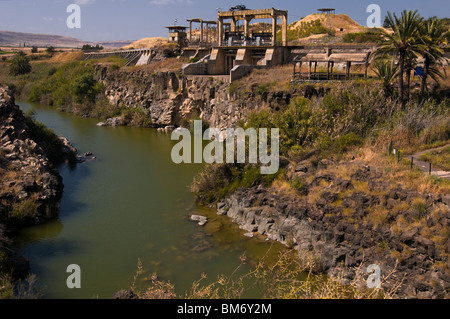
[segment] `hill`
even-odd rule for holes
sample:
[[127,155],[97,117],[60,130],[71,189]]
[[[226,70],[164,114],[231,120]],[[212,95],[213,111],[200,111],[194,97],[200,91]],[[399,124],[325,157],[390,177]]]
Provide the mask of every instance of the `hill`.
[[49,46],[58,47],[62,47],[73,48],[80,47],[87,42],[71,37],[56,35],[38,34],[30,33],[26,33],[7,31],[0,31],[0,46],[23,46],[24,44],[29,47],[32,46],[45,47]]
[[139,49],[151,48],[153,47],[160,46],[167,43],[168,39],[167,38],[159,37],[151,37],[147,38],[144,38],[136,41],[128,45],[122,47],[122,49],[132,49],[130,48]]
[[[61,48],[79,48],[86,44],[90,44],[91,42],[82,40],[75,38],[66,36],[42,34],[26,33],[7,31],[0,31],[0,46],[11,46],[16,47],[23,46],[24,44],[28,47],[35,46],[42,47],[46,47],[51,46]],[[97,43],[106,48],[119,48],[123,46],[131,43],[133,41],[106,41],[102,42]]]
[[363,32],[366,28],[360,25],[347,15],[343,14],[339,14],[335,15],[333,14],[329,15],[323,14],[311,14],[299,21],[290,24],[289,28],[294,29],[302,26],[302,24],[309,23],[314,21],[319,20],[321,24],[325,27],[333,30],[339,33],[344,33]]

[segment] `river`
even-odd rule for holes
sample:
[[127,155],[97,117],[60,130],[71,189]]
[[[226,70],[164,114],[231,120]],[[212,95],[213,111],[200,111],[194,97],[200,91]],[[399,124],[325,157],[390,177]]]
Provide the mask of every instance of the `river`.
[[[20,232],[14,242],[19,253],[29,259],[32,273],[36,274],[44,298],[63,299],[109,299],[116,291],[131,287],[139,259],[145,272],[136,284],[143,289],[153,273],[174,284],[178,293],[183,294],[205,272],[212,281],[220,274],[230,275],[240,264],[240,256],[245,253],[251,260],[258,260],[272,245],[261,239],[244,237],[243,232],[225,216],[219,217],[214,210],[196,205],[189,186],[201,165],[175,165],[170,156],[172,147],[176,142],[170,141],[170,134],[157,132],[153,129],[126,127],[97,127],[97,120],[78,117],[46,106],[18,103],[23,110],[33,108],[36,113],[36,119],[55,131],[58,135],[68,138],[80,153],[92,152],[98,159],[78,164],[72,169],[65,164],[59,168],[65,187],[57,219],[38,226],[28,228]],[[81,267],[81,289],[68,289],[66,267],[75,263]],[[193,213],[208,216],[212,220],[203,228],[188,219]],[[275,252],[282,247],[277,246],[270,251]]]

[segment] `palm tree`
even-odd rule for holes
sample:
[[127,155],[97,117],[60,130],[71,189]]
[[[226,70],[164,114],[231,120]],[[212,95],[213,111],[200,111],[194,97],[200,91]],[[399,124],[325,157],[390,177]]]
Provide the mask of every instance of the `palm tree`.
[[393,64],[388,58],[377,59],[373,64],[372,68],[374,72],[381,81],[382,82],[383,88],[386,98],[391,96],[393,92],[392,89],[392,84],[398,75],[398,65]]
[[405,83],[406,81],[405,90],[405,94],[407,101],[410,97],[410,90],[411,74],[418,64],[418,57],[415,53],[409,52],[408,52],[405,57],[405,62],[404,66],[405,74]]
[[422,48],[421,53],[424,59],[424,71],[420,91],[420,96],[422,101],[426,89],[428,77],[433,75],[443,77],[443,75],[433,67],[439,64],[444,60],[444,52],[443,45],[447,44],[448,28],[446,23],[442,20],[435,17],[427,20],[423,23],[420,30],[421,36]]
[[423,18],[415,11],[408,11],[404,10],[400,17],[389,12],[387,17],[386,22],[393,31],[393,34],[383,31],[383,39],[377,50],[377,54],[383,54],[390,53],[398,60],[399,70],[399,74],[398,78],[399,84],[399,98],[403,106],[405,105],[404,92],[404,82],[405,64],[407,56],[410,54],[416,55],[420,53],[420,48],[421,44],[419,40],[420,28]]

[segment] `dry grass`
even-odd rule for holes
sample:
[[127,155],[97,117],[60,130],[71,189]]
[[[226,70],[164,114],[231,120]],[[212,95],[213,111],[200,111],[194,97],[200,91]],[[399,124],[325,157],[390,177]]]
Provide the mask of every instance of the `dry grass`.
[[263,85],[268,84],[267,91],[285,91],[289,89],[289,85],[292,78],[293,67],[289,64],[290,65],[285,65],[277,66],[267,69],[256,69],[252,71],[249,75],[241,79],[236,81],[236,85],[238,86],[241,91],[245,91],[250,92],[254,86],[259,86]]
[[315,20],[320,20],[324,26],[333,28],[336,31],[340,32],[340,28],[341,29],[345,30],[341,33],[357,32],[361,32],[365,30],[365,28],[356,22],[347,15],[343,14],[332,15],[318,14],[311,14],[299,21],[293,23],[288,27],[293,28],[301,27],[301,24],[311,22]]
[[372,148],[366,147],[361,150],[359,157],[360,160],[364,160],[367,164],[375,168],[379,171],[383,172],[383,176],[394,185],[398,183],[405,189],[413,189],[423,194],[427,194],[427,193],[436,195],[441,194],[446,194],[450,193],[450,181],[429,176],[418,168],[410,169],[410,161],[405,159],[398,164],[397,159],[392,156],[388,156],[375,152]]
[[84,53],[80,51],[76,52],[65,52],[57,53],[51,57],[48,61],[48,62],[59,63],[66,63],[74,61],[81,61],[84,55]]
[[158,37],[150,37],[148,38],[144,38],[136,41],[128,45],[121,48],[122,49],[133,49],[131,48],[138,49],[151,48],[163,45],[167,43],[168,42],[168,38]]
[[390,272],[382,276],[381,280],[382,284],[390,282],[390,290],[374,289],[368,289],[366,284],[368,275],[365,271],[365,267],[363,263],[353,269],[355,274],[354,278],[350,283],[344,284],[343,268],[335,276],[327,278],[314,274],[312,270],[316,268],[317,258],[308,254],[299,254],[295,256],[288,253],[282,253],[276,261],[269,264],[263,257],[257,265],[248,272],[242,275],[237,275],[239,270],[246,262],[245,256],[241,256],[241,264],[230,276],[220,275],[211,283],[206,283],[207,275],[202,274],[200,279],[192,284],[191,289],[183,295],[177,296],[173,285],[168,282],[162,281],[153,276],[150,286],[143,292],[135,292],[140,299],[173,299],[177,298],[190,299],[243,299],[247,291],[257,289],[262,299],[375,299],[379,298],[386,299],[392,298],[402,283],[392,278],[396,271],[396,267]]
[[150,73],[163,72],[179,72],[184,64],[188,63],[188,60],[185,58],[169,58],[163,61],[153,62],[152,63],[148,65],[135,67],[146,71]]

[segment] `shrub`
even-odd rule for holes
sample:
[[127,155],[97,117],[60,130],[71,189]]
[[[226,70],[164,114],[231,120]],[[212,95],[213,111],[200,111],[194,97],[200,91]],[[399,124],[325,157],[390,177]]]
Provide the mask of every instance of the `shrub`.
[[378,43],[382,38],[382,34],[379,32],[368,31],[370,32],[368,32],[348,33],[343,36],[343,39],[344,43]]
[[29,130],[29,134],[32,139],[41,147],[51,163],[57,164],[62,158],[61,149],[63,145],[59,138],[54,132],[54,131],[48,128],[43,124],[35,121],[31,113],[30,113],[25,116],[27,127],[28,125]]
[[85,73],[75,78],[71,84],[71,91],[77,103],[81,103],[87,101],[93,103],[95,100],[96,96],[100,91],[98,85],[97,87],[97,82],[94,78],[92,74]]
[[32,68],[29,62],[29,59],[23,51],[19,51],[13,58],[11,61],[11,63],[9,71],[10,75],[16,76],[26,74],[31,72]]

